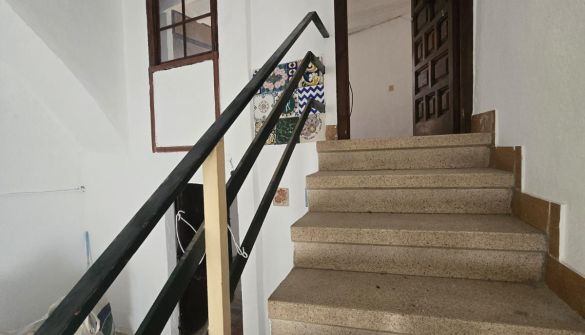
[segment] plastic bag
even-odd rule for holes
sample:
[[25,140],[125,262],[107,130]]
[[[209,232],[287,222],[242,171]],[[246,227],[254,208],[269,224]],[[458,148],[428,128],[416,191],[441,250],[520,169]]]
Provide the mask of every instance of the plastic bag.
[[[107,302],[100,301],[84,321],[75,334],[76,335],[115,335],[115,329],[112,314],[111,305]],[[63,299],[61,299],[50,306],[48,313],[41,319],[30,324],[23,329],[19,331],[12,333],[14,335],[33,335]]]

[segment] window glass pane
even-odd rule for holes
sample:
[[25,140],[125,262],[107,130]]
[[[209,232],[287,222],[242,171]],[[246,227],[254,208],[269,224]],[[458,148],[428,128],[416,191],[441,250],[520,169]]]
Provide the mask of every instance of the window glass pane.
[[164,27],[169,25],[175,22],[181,21],[182,11],[182,5],[181,0],[159,0],[159,15],[160,27]]
[[211,12],[210,5],[210,0],[185,0],[185,11],[186,19],[197,17]]
[[178,27],[166,29],[160,32],[160,42],[161,62],[164,62],[184,57],[184,53],[183,36],[182,32],[183,28],[181,24]]
[[212,49],[212,30],[209,17],[200,20],[192,21],[186,24],[187,52],[187,56],[195,55],[211,51]]

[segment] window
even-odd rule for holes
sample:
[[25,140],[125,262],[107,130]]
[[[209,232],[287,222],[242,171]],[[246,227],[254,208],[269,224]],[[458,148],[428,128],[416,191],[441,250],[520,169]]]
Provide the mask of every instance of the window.
[[183,65],[205,60],[213,59],[216,55],[217,47],[217,39],[216,0],[147,0],[149,23],[149,37],[151,66],[174,62],[178,65]]
[[[188,65],[199,63],[203,67],[210,65],[202,62],[212,63],[213,69],[213,78],[199,78],[204,81],[208,80],[213,90],[215,102],[215,111],[197,111],[203,113],[209,112],[219,116],[219,59],[217,30],[217,0],[146,0],[149,55],[150,115],[151,119],[151,139],[153,152],[168,152],[187,151],[192,147],[184,146],[158,146],[157,141],[157,133],[155,111],[155,76],[157,72]],[[158,113],[168,113],[171,111],[165,110]]]

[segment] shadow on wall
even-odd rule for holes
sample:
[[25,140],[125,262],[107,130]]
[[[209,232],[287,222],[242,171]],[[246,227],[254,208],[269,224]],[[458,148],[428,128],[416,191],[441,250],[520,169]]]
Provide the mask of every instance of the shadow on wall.
[[[67,256],[50,249],[39,252],[39,256],[35,261],[24,264],[16,271],[11,271],[8,275],[3,274],[0,281],[2,288],[0,295],[0,309],[3,315],[0,332],[16,331],[42,318],[47,312],[50,306],[66,295],[82,274],[79,269],[64,261]],[[127,314],[129,303],[122,307],[120,302],[129,301],[129,290],[119,288],[128,288],[128,277],[123,275],[118,278],[115,284],[118,288],[116,298],[118,305],[112,304],[114,319],[117,329],[129,329],[130,325]],[[127,295],[120,297],[120,292]],[[18,257],[18,255],[11,255],[11,257]],[[108,293],[104,298],[108,300]]]
[[117,333],[129,334],[133,333],[131,321],[131,299],[130,278],[127,270],[124,270],[111,286],[116,288],[114,289],[110,288],[104,296],[104,299],[109,301],[112,307],[112,312]]
[[95,2],[60,0],[49,1],[35,0],[3,0],[9,5],[71,72],[92,98],[109,120],[120,133],[125,133],[126,127],[124,61],[124,52],[122,18],[122,2],[114,0],[104,0]]
[[[67,292],[74,284],[81,274],[80,269],[75,265],[69,264],[64,260],[71,258],[59,251],[50,248],[46,248],[38,252],[39,257],[29,262],[21,264],[18,268],[3,269],[0,281],[2,288],[0,292],[0,309],[2,313],[2,331],[9,331],[20,329],[41,318],[46,314],[49,307]],[[19,254],[10,254],[3,257],[19,258]],[[26,244],[28,240],[23,235],[21,243]]]

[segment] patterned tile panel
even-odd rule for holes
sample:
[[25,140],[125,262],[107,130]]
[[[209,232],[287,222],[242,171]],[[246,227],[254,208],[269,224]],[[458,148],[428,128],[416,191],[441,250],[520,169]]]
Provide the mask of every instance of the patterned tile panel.
[[[314,99],[325,104],[325,98],[324,75],[312,64],[307,70],[294,93],[287,103],[285,109],[266,143],[267,144],[286,144],[290,139],[302,112],[310,99]],[[282,94],[286,86],[297,71],[299,60],[278,65],[254,97],[252,101],[252,108],[255,122],[256,134],[260,130],[263,124]],[[324,140],[326,132],[325,115],[316,110],[312,110],[310,114],[300,137],[300,142],[307,142]]]

